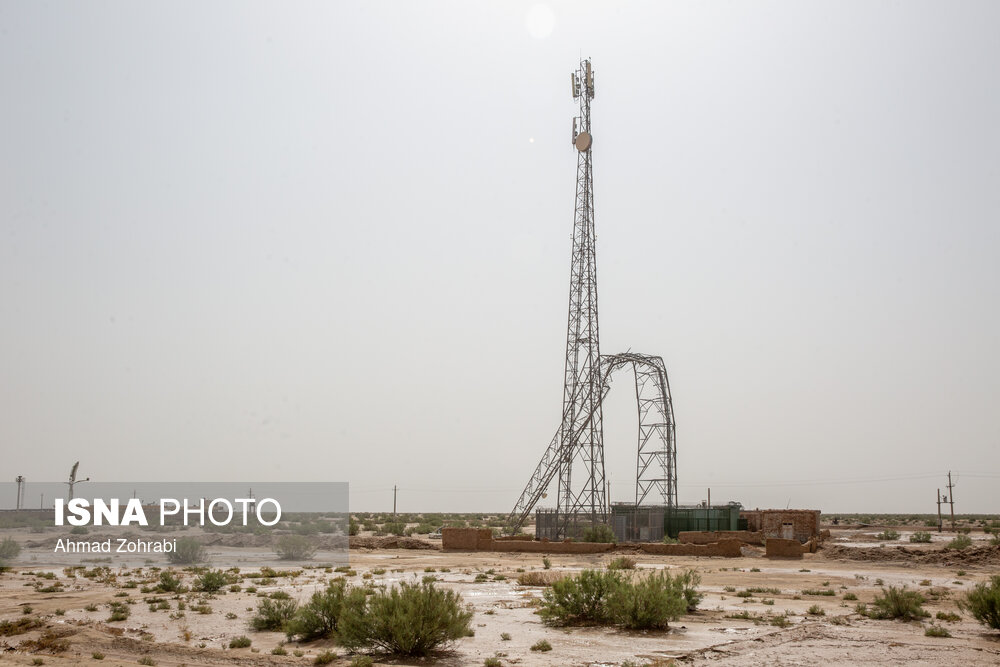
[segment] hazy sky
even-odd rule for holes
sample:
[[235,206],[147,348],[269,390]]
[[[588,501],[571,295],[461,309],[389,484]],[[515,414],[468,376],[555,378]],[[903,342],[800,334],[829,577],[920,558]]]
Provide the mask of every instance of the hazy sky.
[[[0,476],[57,481],[81,458],[81,474],[102,480],[349,481],[354,509],[389,510],[398,483],[400,510],[510,510],[560,420],[576,154],[570,143],[574,106],[567,77],[582,56],[593,57],[597,91],[593,107],[595,190],[602,352],[634,351],[664,356],[674,394],[681,502],[738,500],[749,506],[814,507],[829,511],[930,511],[948,470],[957,471],[956,511],[1000,512],[997,404],[1000,397],[1000,77],[1000,4],[989,2],[524,3],[520,2],[1,2],[0,25]],[[620,376],[606,408],[606,455],[616,501],[635,494],[635,404],[628,377]]]

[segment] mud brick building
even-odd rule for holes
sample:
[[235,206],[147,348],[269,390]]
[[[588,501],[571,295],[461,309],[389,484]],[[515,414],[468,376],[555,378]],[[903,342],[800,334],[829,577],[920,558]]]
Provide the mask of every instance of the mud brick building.
[[761,532],[765,538],[773,538],[794,539],[804,543],[820,534],[820,518],[821,514],[820,510],[791,509],[742,510],[739,517],[746,520],[746,529],[753,532]]

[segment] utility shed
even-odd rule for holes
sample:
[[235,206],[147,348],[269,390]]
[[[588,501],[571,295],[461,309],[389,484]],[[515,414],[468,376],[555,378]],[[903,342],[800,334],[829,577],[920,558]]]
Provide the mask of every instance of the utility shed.
[[627,503],[613,503],[611,509],[611,524],[617,542],[661,542],[664,536],[665,524],[665,519],[667,508],[663,506],[638,506]]
[[710,506],[700,505],[669,508],[666,516],[665,531],[671,538],[677,538],[680,532],[696,531],[703,532],[746,530],[740,519],[741,504],[733,502],[726,505],[716,505]]
[[708,507],[703,505],[674,507],[646,505],[637,506],[629,503],[614,503],[611,507],[610,522],[618,542],[661,542],[666,535],[676,539],[681,531],[735,531],[743,528],[739,515],[741,506],[737,503]]
[[795,539],[801,543],[805,543],[810,539],[819,535],[821,510],[794,509],[741,510],[740,518],[746,521],[747,530],[762,533],[765,538]]

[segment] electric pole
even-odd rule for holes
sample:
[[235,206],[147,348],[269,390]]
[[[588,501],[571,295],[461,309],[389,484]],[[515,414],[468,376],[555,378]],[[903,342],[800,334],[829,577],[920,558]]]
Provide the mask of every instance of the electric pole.
[[956,529],[955,525],[954,510],[953,486],[951,475],[951,471],[949,471],[948,476],[948,501],[950,506],[951,524],[951,529],[953,533]]
[[21,475],[18,475],[15,480],[17,487],[16,510],[21,510],[24,505],[25,478]]
[[942,531],[942,525],[941,506],[942,502],[941,498],[940,489],[937,489],[937,504],[938,522],[937,526],[939,534]]
[[396,518],[397,502],[397,487],[398,486],[394,485],[393,490],[393,515],[394,523]]
[[80,462],[78,460],[73,466],[70,473],[69,480],[65,482],[68,486],[68,493],[69,495],[68,500],[75,498],[74,489],[76,484],[90,481],[89,477],[85,479],[79,480],[76,477]]

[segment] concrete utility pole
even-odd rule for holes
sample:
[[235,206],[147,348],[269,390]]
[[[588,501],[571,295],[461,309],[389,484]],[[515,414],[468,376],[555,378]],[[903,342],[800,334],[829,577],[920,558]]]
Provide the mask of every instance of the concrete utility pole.
[[938,522],[937,526],[939,534],[942,531],[942,523],[941,506],[942,502],[941,498],[940,489],[937,489],[937,504]]
[[24,493],[26,480],[23,475],[18,475],[15,480],[17,484],[16,510],[21,510],[24,505]]
[[956,529],[955,524],[954,512],[954,508],[953,485],[951,475],[951,470],[948,473],[948,490],[949,488],[948,501],[950,506],[951,524],[951,529],[953,533]]

